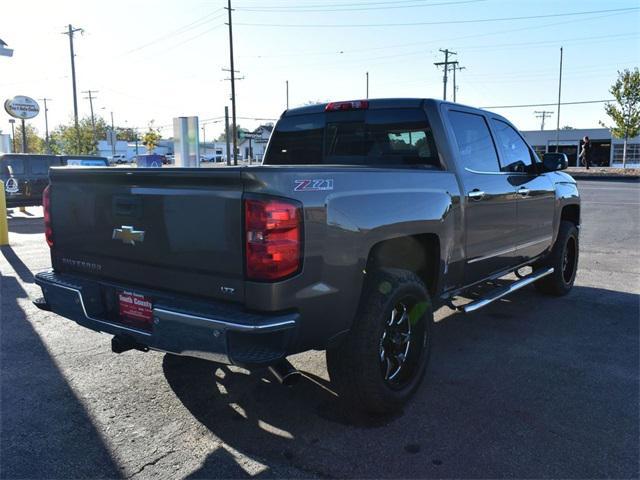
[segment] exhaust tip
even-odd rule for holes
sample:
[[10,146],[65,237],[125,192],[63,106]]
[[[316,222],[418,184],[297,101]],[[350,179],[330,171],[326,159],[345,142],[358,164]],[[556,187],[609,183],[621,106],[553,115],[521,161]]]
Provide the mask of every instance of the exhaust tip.
[[268,367],[268,369],[271,373],[281,385],[287,386],[291,386],[297,383],[301,376],[300,372],[286,359],[283,359]]

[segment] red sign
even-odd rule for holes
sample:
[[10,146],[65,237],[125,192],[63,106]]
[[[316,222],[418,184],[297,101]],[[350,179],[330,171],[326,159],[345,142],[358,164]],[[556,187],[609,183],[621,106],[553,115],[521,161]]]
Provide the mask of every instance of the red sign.
[[153,309],[152,302],[142,295],[126,291],[118,292],[119,302],[119,310],[121,316],[132,320],[136,320],[145,323],[150,324],[153,316]]

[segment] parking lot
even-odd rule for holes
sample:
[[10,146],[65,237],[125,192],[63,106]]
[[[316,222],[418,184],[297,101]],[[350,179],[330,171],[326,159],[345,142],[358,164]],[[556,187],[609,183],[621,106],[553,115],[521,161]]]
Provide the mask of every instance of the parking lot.
[[400,415],[392,417],[355,417],[344,414],[329,383],[322,352],[300,354],[291,360],[306,376],[291,388],[279,386],[267,372],[255,372],[151,352],[111,353],[109,336],[94,333],[31,305],[29,297],[39,295],[32,274],[50,266],[40,209],[14,210],[9,221],[11,247],[3,247],[0,257],[1,287],[0,357],[1,361],[1,474],[2,478],[136,477],[140,478],[335,477],[558,478],[639,477],[639,445],[640,183],[634,182],[596,180],[579,182],[583,199],[580,267],[575,288],[570,295],[559,299],[543,296],[530,286],[476,313],[464,316],[445,307],[438,311],[432,360],[421,390]]

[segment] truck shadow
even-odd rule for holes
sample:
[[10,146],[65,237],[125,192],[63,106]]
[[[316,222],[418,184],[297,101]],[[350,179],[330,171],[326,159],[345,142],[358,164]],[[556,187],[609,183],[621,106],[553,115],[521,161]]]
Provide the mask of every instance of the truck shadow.
[[[298,467],[315,475],[374,477],[437,477],[503,476],[507,468],[516,476],[633,476],[637,474],[638,424],[638,318],[640,314],[640,295],[576,286],[571,294],[558,300],[540,295],[532,288],[526,288],[472,315],[447,315],[435,324],[431,365],[421,388],[402,413],[393,417],[355,416],[345,411],[313,361],[301,382],[289,388],[278,385],[265,370],[252,372],[169,355],[165,356],[163,366],[165,377],[176,395],[197,420],[234,449],[256,457],[276,470],[279,465]],[[216,461],[206,461],[193,477],[215,477]],[[609,432],[604,448],[599,440],[605,423]],[[398,455],[398,462],[388,462],[390,454]],[[554,469],[539,464],[542,456]],[[371,449],[389,454],[371,455]]]
[[[39,336],[27,318],[27,307],[20,304],[27,300],[27,294],[16,277],[4,274],[0,278],[1,324],[0,347],[0,442],[2,446],[2,459],[0,467],[0,478],[118,478],[122,476],[119,470],[81,401],[73,391]],[[3,254],[7,257],[7,250],[3,248]]]
[[17,217],[10,217],[8,219],[8,228],[9,232],[19,234],[44,234],[44,220],[42,216],[35,216],[27,218],[23,216]]
[[0,246],[0,251],[10,265],[20,278],[23,283],[34,283],[34,276],[29,268],[16,253],[12,247],[8,245]]

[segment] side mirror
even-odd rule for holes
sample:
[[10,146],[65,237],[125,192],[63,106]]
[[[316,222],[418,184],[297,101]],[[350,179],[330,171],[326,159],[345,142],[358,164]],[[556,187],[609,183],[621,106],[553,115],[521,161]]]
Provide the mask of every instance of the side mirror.
[[565,170],[568,166],[568,160],[566,154],[553,152],[555,153],[545,153],[543,156],[543,166],[544,170],[549,172],[554,171]]

